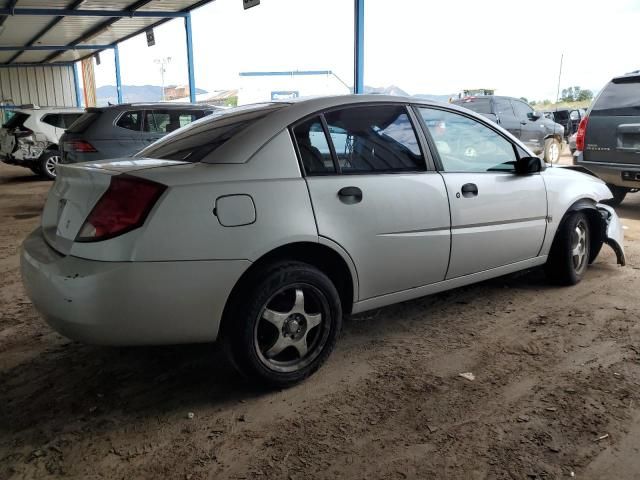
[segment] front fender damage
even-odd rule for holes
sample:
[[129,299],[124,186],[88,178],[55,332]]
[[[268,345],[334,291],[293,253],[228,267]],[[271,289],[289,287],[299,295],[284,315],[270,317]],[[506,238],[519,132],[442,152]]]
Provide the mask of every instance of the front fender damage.
[[604,228],[603,236],[604,242],[612,248],[616,255],[618,264],[624,266],[626,262],[623,244],[624,235],[622,225],[618,216],[613,208],[607,205],[601,204],[597,204],[596,207],[604,220],[603,224]]

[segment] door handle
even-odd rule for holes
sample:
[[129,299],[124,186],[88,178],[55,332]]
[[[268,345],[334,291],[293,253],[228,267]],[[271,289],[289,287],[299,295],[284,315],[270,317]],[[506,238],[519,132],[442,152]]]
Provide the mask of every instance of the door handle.
[[472,183],[466,183],[468,184],[464,184],[461,188],[461,192],[463,197],[468,198],[473,197],[478,195],[478,188],[476,184]]
[[359,188],[354,186],[342,187],[338,192],[338,196],[340,200],[344,203],[349,205],[359,203],[362,199],[362,190]]
[[523,125],[527,125],[528,122],[524,121],[521,121],[520,124]]

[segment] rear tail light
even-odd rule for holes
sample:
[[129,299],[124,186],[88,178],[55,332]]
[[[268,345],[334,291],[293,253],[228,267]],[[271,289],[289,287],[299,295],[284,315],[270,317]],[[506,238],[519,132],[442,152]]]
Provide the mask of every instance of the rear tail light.
[[112,177],[108,188],[94,207],[79,232],[76,241],[81,242],[90,242],[106,240],[130,231],[143,225],[149,213],[166,188],[165,185],[134,177],[121,175]]
[[88,142],[84,140],[71,140],[73,141],[63,142],[63,150],[68,152],[89,153],[97,152],[97,150]]
[[576,138],[576,149],[579,151],[584,151],[585,143],[585,135],[589,117],[585,116],[581,121],[578,127]]

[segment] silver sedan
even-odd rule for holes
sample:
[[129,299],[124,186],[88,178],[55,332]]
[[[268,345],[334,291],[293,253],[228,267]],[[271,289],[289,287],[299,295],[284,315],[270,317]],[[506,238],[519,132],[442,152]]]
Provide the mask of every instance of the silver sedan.
[[132,158],[62,166],[45,205],[41,226],[23,242],[22,279],[36,308],[54,329],[73,339],[95,344],[128,345],[225,341],[241,371],[267,384],[287,386],[306,378],[322,364],[333,350],[344,314],[357,313],[533,267],[544,266],[550,280],[561,285],[578,283],[605,243],[614,249],[619,263],[624,264],[621,227],[614,210],[600,203],[612,196],[602,181],[577,168],[551,167],[532,154],[525,145],[497,125],[463,108],[407,98],[376,96],[342,96],[240,107],[195,122],[156,142]]

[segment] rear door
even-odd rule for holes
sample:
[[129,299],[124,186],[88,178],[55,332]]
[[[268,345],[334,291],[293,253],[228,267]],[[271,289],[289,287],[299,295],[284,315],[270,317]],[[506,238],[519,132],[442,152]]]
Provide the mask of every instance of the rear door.
[[545,184],[540,174],[521,176],[515,174],[514,166],[518,153],[511,141],[484,123],[456,112],[441,109],[421,107],[417,109],[429,133],[447,189],[451,212],[451,256],[447,279],[463,276],[533,258],[538,255],[544,239],[546,228],[547,205]]
[[589,114],[585,139],[585,150],[583,154],[584,161],[595,162],[626,164],[640,164],[640,76],[630,76],[615,79],[607,85],[597,98]]
[[370,106],[353,106],[332,110],[304,121],[292,128],[311,197],[319,234],[342,246],[355,262],[359,281],[359,300],[401,291],[444,280],[449,257],[450,241],[449,206],[442,177],[434,171],[427,169],[425,160],[409,110],[401,103]]

